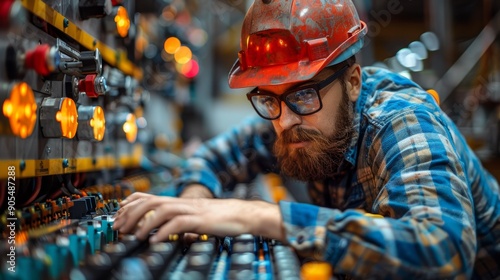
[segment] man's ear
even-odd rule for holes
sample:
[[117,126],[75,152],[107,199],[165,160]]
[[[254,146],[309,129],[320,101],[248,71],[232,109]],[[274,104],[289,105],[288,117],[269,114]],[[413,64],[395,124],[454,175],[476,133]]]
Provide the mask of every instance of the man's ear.
[[361,69],[360,65],[356,63],[347,69],[346,80],[345,79],[346,85],[346,87],[349,98],[351,102],[356,102],[359,96],[361,90],[362,84]]

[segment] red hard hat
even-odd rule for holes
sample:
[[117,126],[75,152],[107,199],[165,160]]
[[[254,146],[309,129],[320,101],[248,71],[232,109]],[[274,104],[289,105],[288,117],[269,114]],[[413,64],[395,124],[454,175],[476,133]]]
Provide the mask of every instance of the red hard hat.
[[302,81],[310,79],[326,66],[339,63],[353,55],[362,47],[363,38],[367,31],[365,23],[361,21],[351,0],[255,0],[245,16],[242,28],[240,46],[241,50],[238,54],[238,59],[229,73],[229,87],[237,88],[266,85],[275,85]]

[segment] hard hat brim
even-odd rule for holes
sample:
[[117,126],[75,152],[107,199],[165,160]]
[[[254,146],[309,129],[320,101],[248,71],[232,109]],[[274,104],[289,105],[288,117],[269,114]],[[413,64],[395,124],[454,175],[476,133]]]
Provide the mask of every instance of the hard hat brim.
[[[265,85],[278,85],[311,79],[325,64],[326,59],[311,62],[307,61],[306,63],[296,62],[283,65],[278,65],[255,68],[249,68],[243,71],[237,59],[230,71],[229,79],[228,80],[230,88],[236,88],[253,87]],[[287,75],[283,75],[282,73],[287,73]]]
[[[362,40],[367,31],[367,25],[361,20],[361,28],[327,57],[325,58],[312,61],[306,60],[280,65],[272,65],[264,67],[252,67],[242,70],[238,58],[233,65],[229,73],[228,82],[230,88],[236,88],[255,87],[265,85],[279,85],[304,81],[311,79],[325,67],[332,65],[332,62],[339,63],[358,52],[363,45]],[[343,57],[342,61],[337,60],[341,57]]]

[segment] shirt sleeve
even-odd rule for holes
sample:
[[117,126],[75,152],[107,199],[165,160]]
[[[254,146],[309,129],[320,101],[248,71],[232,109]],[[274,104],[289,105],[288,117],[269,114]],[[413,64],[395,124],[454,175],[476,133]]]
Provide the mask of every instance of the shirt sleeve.
[[276,137],[271,122],[262,119],[257,117],[249,117],[239,125],[232,129],[208,141],[198,148],[194,155],[185,161],[185,165],[181,170],[181,176],[174,181],[179,195],[187,185],[194,184],[200,184],[205,186],[213,193],[215,197],[220,197],[224,191],[232,191],[237,183],[249,183],[260,173],[266,173],[274,171],[276,161],[271,152]]
[[375,130],[366,158],[374,178],[371,186],[378,194],[372,206],[372,213],[379,214],[385,218],[368,217],[358,210],[342,211],[282,201],[280,205],[288,242],[299,251],[311,252],[332,264],[336,273],[352,275],[356,277],[374,277],[378,279],[408,277],[408,279],[423,278],[441,279],[446,278],[470,278],[476,253],[476,241],[472,199],[462,161],[458,155],[445,124],[432,113],[415,110],[405,110],[386,124]]

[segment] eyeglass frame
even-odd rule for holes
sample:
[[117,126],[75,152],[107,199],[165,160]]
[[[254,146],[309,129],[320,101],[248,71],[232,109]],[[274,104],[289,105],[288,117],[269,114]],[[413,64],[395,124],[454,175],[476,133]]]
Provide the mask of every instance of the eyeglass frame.
[[[256,87],[246,94],[247,98],[248,99],[259,116],[267,120],[275,120],[281,117],[282,111],[281,106],[281,102],[284,102],[289,109],[296,114],[300,116],[305,116],[314,114],[321,110],[323,106],[320,93],[320,90],[332,83],[344,73],[350,66],[349,64],[345,64],[343,67],[325,79],[319,82],[313,84],[309,84],[302,86],[300,85],[296,88],[291,89],[280,95],[275,94],[271,92],[266,91],[263,93],[258,90],[258,87]],[[300,90],[304,90],[307,89],[313,89],[318,99],[319,103],[318,109],[308,113],[302,113],[296,112],[294,108],[287,102],[286,97]],[[279,113],[276,117],[272,118],[264,117],[257,109],[252,100],[252,96],[260,95],[272,97],[278,100],[279,104]]]

